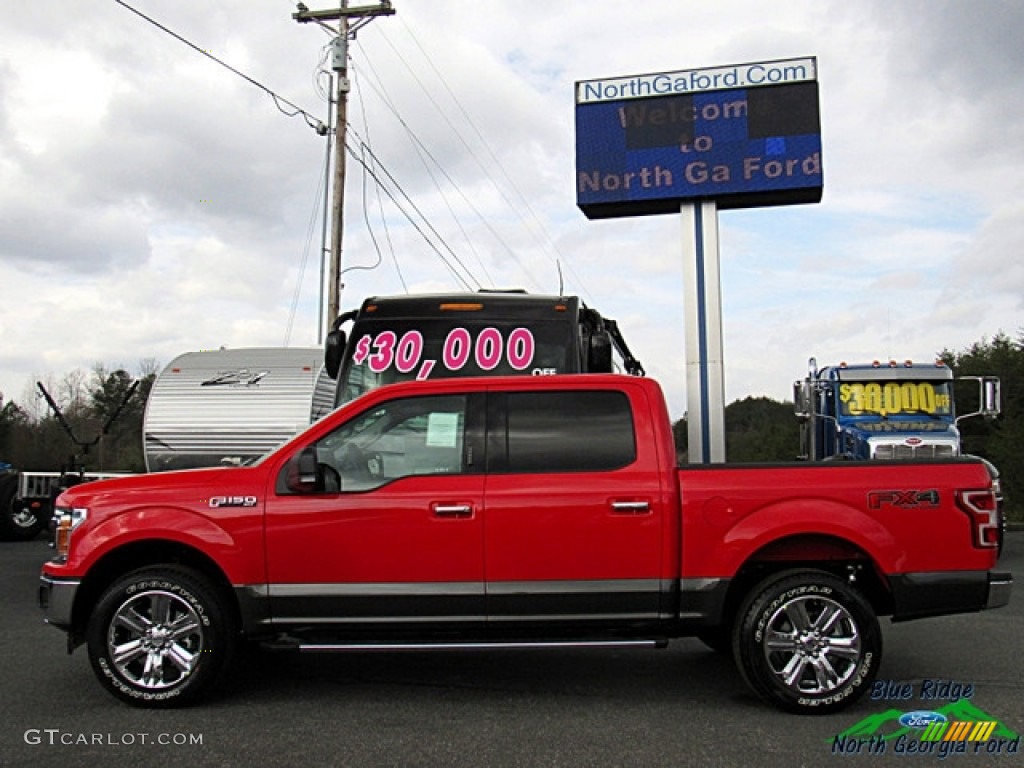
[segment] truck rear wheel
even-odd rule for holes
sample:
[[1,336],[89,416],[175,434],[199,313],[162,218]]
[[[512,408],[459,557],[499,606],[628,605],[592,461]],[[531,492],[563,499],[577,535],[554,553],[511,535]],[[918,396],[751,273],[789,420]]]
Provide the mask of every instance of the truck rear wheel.
[[786,710],[804,714],[823,714],[837,711],[853,703],[869,688],[879,669],[882,647],[881,631],[873,609],[859,591],[830,573],[814,570],[781,572],[761,582],[742,605],[734,628],[733,651],[736,662],[746,682],[763,698]]
[[168,566],[144,569],[131,573],[112,585],[102,596],[90,618],[87,630],[88,650],[93,669],[102,685],[116,697],[136,706],[159,708],[187,705],[206,694],[229,663],[235,642],[234,621],[218,594],[201,575],[186,569]]
[[26,541],[37,537],[46,525],[47,521],[42,510],[33,511],[30,507],[17,501],[18,479],[17,473],[0,477],[0,539],[10,541]]

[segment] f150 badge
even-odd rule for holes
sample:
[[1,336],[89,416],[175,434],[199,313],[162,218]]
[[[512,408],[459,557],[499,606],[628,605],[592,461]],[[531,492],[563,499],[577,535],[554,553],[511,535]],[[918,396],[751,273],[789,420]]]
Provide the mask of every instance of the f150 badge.
[[209,508],[236,507],[255,507],[258,502],[257,496],[215,496],[208,499]]
[[890,490],[869,492],[867,496],[869,509],[879,509],[885,506],[892,506],[905,509],[909,509],[925,507],[936,507],[940,505],[940,496],[938,490]]

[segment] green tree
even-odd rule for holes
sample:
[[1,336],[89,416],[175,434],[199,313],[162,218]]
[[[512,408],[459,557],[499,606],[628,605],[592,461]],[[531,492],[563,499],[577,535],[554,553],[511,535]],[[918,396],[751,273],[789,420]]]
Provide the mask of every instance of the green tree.
[[[109,470],[144,471],[142,436],[145,405],[156,375],[157,365],[152,359],[141,362],[138,386],[104,437],[103,428],[118,409],[135,380],[123,367],[111,371],[101,364],[94,365],[91,375],[79,370],[67,373],[59,381],[49,376],[43,386],[60,411],[61,419],[56,416],[36,382],[26,390],[27,408],[9,402],[0,409],[0,458],[23,470],[56,471],[84,466],[92,470]],[[88,448],[74,443],[61,422],[62,417],[79,442],[88,444]]]
[[90,394],[90,406],[92,414],[101,431],[106,427],[106,434],[97,435],[97,443],[93,455],[98,469],[118,469],[142,472],[144,468],[142,437],[145,405],[156,374],[151,372],[136,381],[124,368],[109,372],[101,364],[93,368],[93,384]]
[[13,447],[16,443],[16,438],[27,422],[26,414],[13,400],[5,403],[0,395],[0,461],[11,463],[12,451]]
[[[725,408],[726,446],[726,458],[729,463],[790,461],[795,459],[799,449],[799,429],[792,403],[776,401],[766,397],[748,397],[730,404]],[[682,464],[686,461],[688,444],[687,420],[685,416],[673,424],[673,428],[677,457]]]
[[[978,418],[965,419],[959,423],[964,452],[984,457],[996,465],[1000,472],[1006,506],[1010,517],[1017,519],[1024,517],[1024,453],[1020,448],[1024,439],[1024,332],[1019,332],[1016,340],[1001,332],[990,340],[984,339],[961,351],[943,350],[940,358],[959,376],[973,376],[992,375],[999,377],[1001,383],[1002,415],[991,422]],[[977,408],[977,389],[972,385],[962,384],[957,387],[957,409],[961,414]]]
[[748,397],[742,400],[735,401],[726,408],[725,414],[726,436],[726,454],[729,462],[758,462],[791,461],[795,459],[799,450],[799,428],[792,403],[781,402],[765,397]]

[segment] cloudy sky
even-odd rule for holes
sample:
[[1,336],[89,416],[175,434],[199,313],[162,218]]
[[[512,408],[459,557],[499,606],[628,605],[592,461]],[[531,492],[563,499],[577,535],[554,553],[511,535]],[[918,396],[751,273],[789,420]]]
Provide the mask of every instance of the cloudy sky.
[[[673,416],[682,416],[686,405],[681,223],[677,215],[589,221],[575,206],[573,103],[574,81],[816,55],[821,97],[825,192],[821,204],[720,212],[726,401],[756,394],[786,400],[812,354],[822,363],[885,357],[927,359],[1003,331],[1015,337],[1024,327],[1024,149],[1023,48],[1024,4],[1013,0],[797,0],[768,4],[754,0],[550,3],[537,0],[395,0],[396,15],[369,23],[351,47],[350,124],[429,223],[412,224],[350,161],[346,196],[343,310],[369,295],[461,288],[436,251],[457,256],[476,285],[557,292],[560,261],[566,288],[618,321],[640,361],[667,387]],[[325,142],[301,117],[287,117],[268,95],[111,0],[54,0],[5,8],[0,50],[0,392],[22,402],[35,380],[101,364],[136,370],[145,359],[162,366],[182,352],[226,346],[316,346],[318,339],[320,196]],[[328,33],[292,20],[293,4],[284,0],[131,0],[130,5],[314,115],[327,117],[320,76]]]

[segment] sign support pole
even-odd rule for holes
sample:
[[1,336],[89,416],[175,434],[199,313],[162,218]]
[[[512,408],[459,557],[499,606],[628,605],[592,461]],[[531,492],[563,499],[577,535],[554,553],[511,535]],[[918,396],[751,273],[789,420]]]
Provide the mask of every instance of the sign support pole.
[[682,203],[681,210],[684,261],[684,300],[686,336],[686,353],[688,445],[689,463],[725,463],[724,384],[724,360],[721,303],[720,256],[717,206],[715,201],[698,201]]

